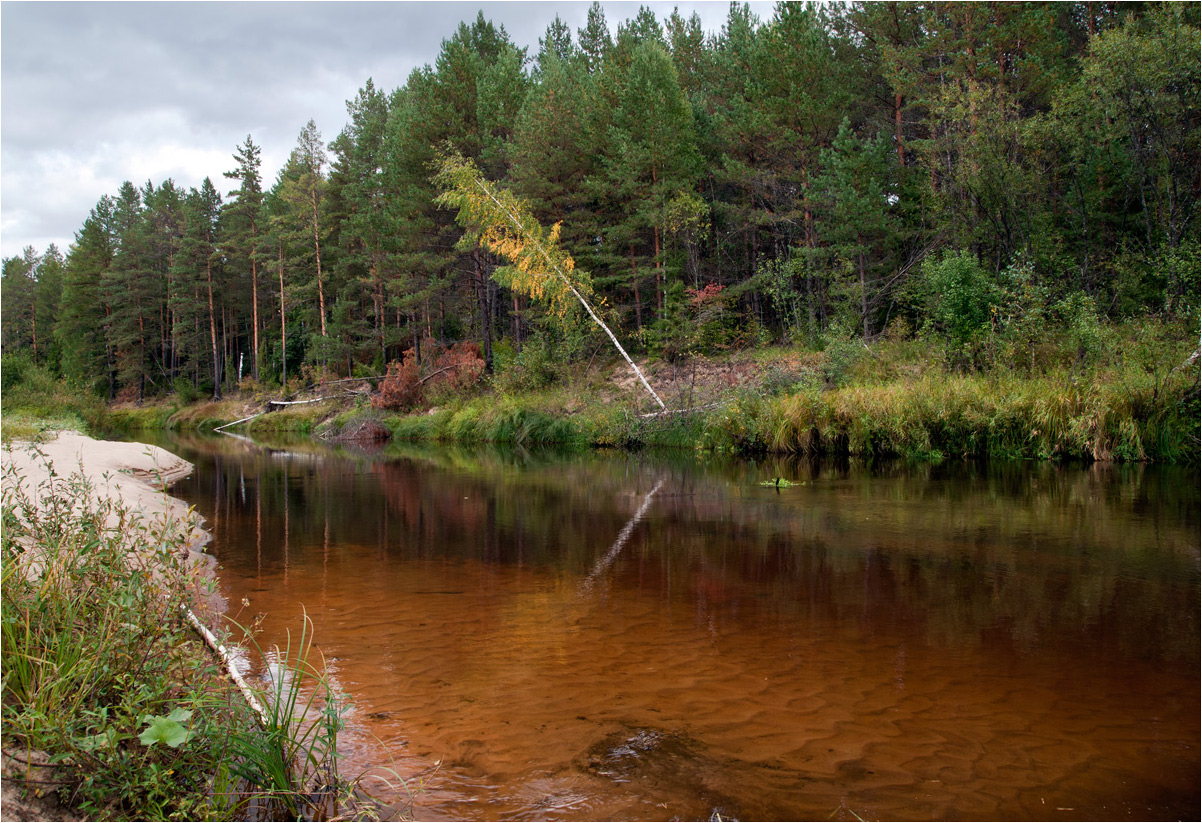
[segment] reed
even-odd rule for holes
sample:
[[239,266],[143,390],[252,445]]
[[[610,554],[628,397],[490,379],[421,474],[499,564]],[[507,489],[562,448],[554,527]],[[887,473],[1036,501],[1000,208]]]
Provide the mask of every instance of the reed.
[[262,727],[237,729],[232,736],[233,772],[242,782],[238,802],[254,819],[287,820],[334,819],[357,804],[356,781],[344,779],[338,768],[337,738],[349,706],[348,698],[334,689],[325,671],[324,658],[319,665],[313,661],[313,624],[305,612],[297,644],[293,646],[291,632],[283,649],[275,647],[265,652],[255,644],[251,632],[242,631],[266,665],[267,683],[261,694],[266,713]]

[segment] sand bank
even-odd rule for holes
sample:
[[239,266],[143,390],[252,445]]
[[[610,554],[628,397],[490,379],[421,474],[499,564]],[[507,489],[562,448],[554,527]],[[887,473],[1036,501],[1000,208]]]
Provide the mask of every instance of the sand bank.
[[149,527],[167,522],[186,533],[189,549],[197,553],[209,537],[200,527],[200,520],[185,503],[169,496],[162,490],[191,473],[192,464],[163,449],[145,444],[96,440],[74,431],[64,431],[52,440],[36,445],[17,443],[5,447],[0,457],[4,484],[15,482],[25,489],[35,506],[44,491],[48,489],[52,471],[57,478],[65,478],[80,472],[91,484],[95,499],[111,499],[140,514]]

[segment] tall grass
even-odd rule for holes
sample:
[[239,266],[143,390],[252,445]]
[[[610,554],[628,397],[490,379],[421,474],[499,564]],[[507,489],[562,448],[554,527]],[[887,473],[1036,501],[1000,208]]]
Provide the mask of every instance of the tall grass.
[[[49,752],[52,768],[30,773],[27,785],[35,792],[52,793],[90,819],[234,819],[247,814],[284,819],[330,816],[354,794],[353,784],[342,781],[336,770],[336,739],[343,703],[305,656],[285,653],[277,659],[275,686],[267,690],[271,718],[265,729],[241,697],[225,686],[223,669],[207,652],[182,616],[194,582],[185,561],[184,530],[171,523],[149,524],[113,498],[99,498],[82,473],[55,474],[34,489],[22,484],[11,461],[4,471],[2,505],[0,675],[2,733],[5,750],[34,762],[33,752]],[[303,682],[323,696],[317,725],[300,721],[295,695]]]
[[247,794],[244,801],[255,819],[288,820],[334,819],[356,799],[355,783],[342,778],[338,768],[337,740],[349,703],[346,696],[336,691],[325,674],[324,659],[319,667],[312,660],[312,623],[305,613],[298,645],[293,648],[290,634],[284,649],[256,650],[267,664],[268,678],[264,696],[265,714],[261,729],[237,731],[232,738],[233,772],[244,781]]
[[1191,379],[1161,380],[1141,372],[1130,371],[1084,380],[1066,372],[1031,378],[1012,375],[930,375],[869,385],[858,384],[827,390],[813,389],[778,398],[742,397],[706,421],[704,443],[717,451],[824,453],[940,459],[944,457],[986,457],[1180,462],[1199,459],[1198,392]]

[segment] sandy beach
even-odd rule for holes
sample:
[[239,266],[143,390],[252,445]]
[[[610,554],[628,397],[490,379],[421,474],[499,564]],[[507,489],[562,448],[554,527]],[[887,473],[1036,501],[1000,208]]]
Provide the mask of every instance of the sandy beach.
[[[209,536],[201,529],[199,519],[186,504],[166,494],[164,489],[192,472],[192,464],[161,448],[139,443],[97,440],[73,431],[63,431],[52,440],[34,446],[25,442],[6,445],[0,457],[4,484],[15,482],[25,489],[35,503],[40,498],[39,489],[46,489],[52,471],[59,479],[80,472],[91,482],[95,499],[112,499],[141,514],[148,526],[169,522],[186,531],[189,550],[198,554]],[[9,470],[10,465],[15,471],[15,477]]]

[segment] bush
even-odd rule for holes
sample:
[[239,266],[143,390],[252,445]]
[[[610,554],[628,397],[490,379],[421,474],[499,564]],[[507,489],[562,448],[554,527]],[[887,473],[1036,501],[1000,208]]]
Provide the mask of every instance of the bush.
[[853,337],[850,331],[838,323],[833,323],[823,338],[824,346],[824,355],[821,370],[828,386],[837,388],[846,384],[851,378],[850,372],[862,358],[866,352],[861,342]]
[[[391,410],[406,410],[423,403],[430,394],[437,396],[460,391],[476,383],[485,368],[477,343],[457,343],[439,354],[431,363],[428,354],[426,370],[419,367],[415,350],[411,348],[403,353],[403,361],[390,363],[386,376],[380,383],[378,394],[372,399],[373,408]],[[427,353],[439,351],[431,340],[426,346]]]
[[494,386],[504,393],[517,393],[527,391],[538,391],[557,384],[562,378],[562,364],[555,354],[552,344],[545,337],[535,336],[528,339],[519,352],[501,365],[493,379]]
[[977,364],[978,355],[977,346],[989,326],[992,314],[991,307],[998,302],[999,293],[991,277],[978,263],[973,255],[966,251],[947,251],[938,259],[928,258],[921,267],[918,289],[920,298],[926,313],[926,330],[945,343],[950,361],[957,369]]

